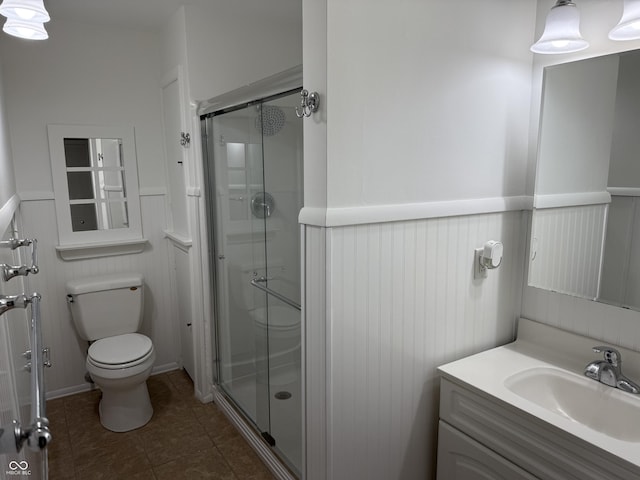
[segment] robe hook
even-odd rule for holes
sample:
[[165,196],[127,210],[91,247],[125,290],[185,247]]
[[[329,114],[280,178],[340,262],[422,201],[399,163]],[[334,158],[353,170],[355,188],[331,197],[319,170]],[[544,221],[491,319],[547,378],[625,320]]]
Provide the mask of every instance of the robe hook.
[[309,117],[318,110],[320,101],[318,92],[313,92],[309,93],[305,88],[300,93],[301,97],[300,111],[298,107],[295,108],[297,118]]

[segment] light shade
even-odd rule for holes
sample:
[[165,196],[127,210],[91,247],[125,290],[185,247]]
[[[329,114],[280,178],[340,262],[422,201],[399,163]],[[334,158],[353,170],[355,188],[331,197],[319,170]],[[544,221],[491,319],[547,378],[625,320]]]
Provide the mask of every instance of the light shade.
[[575,4],[568,0],[558,0],[556,4],[547,15],[544,32],[540,38],[530,49],[535,53],[548,54],[557,54],[574,52],[586,49],[589,45],[587,41],[583,39],[579,30],[580,26],[579,12]]
[[48,38],[48,34],[45,29],[43,24],[35,22],[9,18],[5,23],[3,27],[3,31],[8,34],[13,36],[30,40],[44,40]]
[[640,0],[624,0],[624,7],[622,17],[616,26],[610,31],[609,36],[610,39],[619,41],[640,39]]
[[15,19],[25,21],[30,21],[38,23],[48,22],[50,20],[50,16],[44,6],[43,0],[4,0],[0,6],[0,13],[9,19]]

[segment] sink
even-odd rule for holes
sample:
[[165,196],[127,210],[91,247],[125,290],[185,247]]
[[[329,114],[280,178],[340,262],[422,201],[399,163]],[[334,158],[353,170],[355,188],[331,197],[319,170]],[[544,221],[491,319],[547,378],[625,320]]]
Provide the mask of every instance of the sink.
[[547,367],[537,367],[515,373],[504,380],[505,387],[520,397],[562,417],[619,440],[634,442],[640,442],[640,431],[637,427],[637,420],[640,416],[640,396],[627,393],[564,370]]

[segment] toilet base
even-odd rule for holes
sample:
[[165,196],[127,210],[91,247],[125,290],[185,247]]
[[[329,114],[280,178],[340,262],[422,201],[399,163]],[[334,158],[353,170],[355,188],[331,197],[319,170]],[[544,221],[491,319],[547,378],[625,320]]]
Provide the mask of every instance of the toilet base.
[[126,432],[144,426],[151,418],[153,414],[153,410],[147,388],[146,382],[142,382],[129,389],[102,389],[102,398],[99,406],[100,420],[102,425],[107,429],[116,432]]

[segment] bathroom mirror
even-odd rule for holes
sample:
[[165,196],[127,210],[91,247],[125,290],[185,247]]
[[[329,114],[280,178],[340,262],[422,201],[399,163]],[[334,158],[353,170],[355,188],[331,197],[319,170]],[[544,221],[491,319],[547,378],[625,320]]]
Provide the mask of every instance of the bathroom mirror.
[[535,193],[528,282],[531,286],[623,307],[640,310],[640,154],[640,52],[632,51],[546,67],[544,73]]
[[60,244],[92,243],[141,237],[137,172],[133,128],[111,127],[49,125],[48,130],[60,240]]
[[125,174],[122,159],[122,138],[63,138],[72,231],[107,230],[113,228],[128,228],[127,200],[124,185]]

